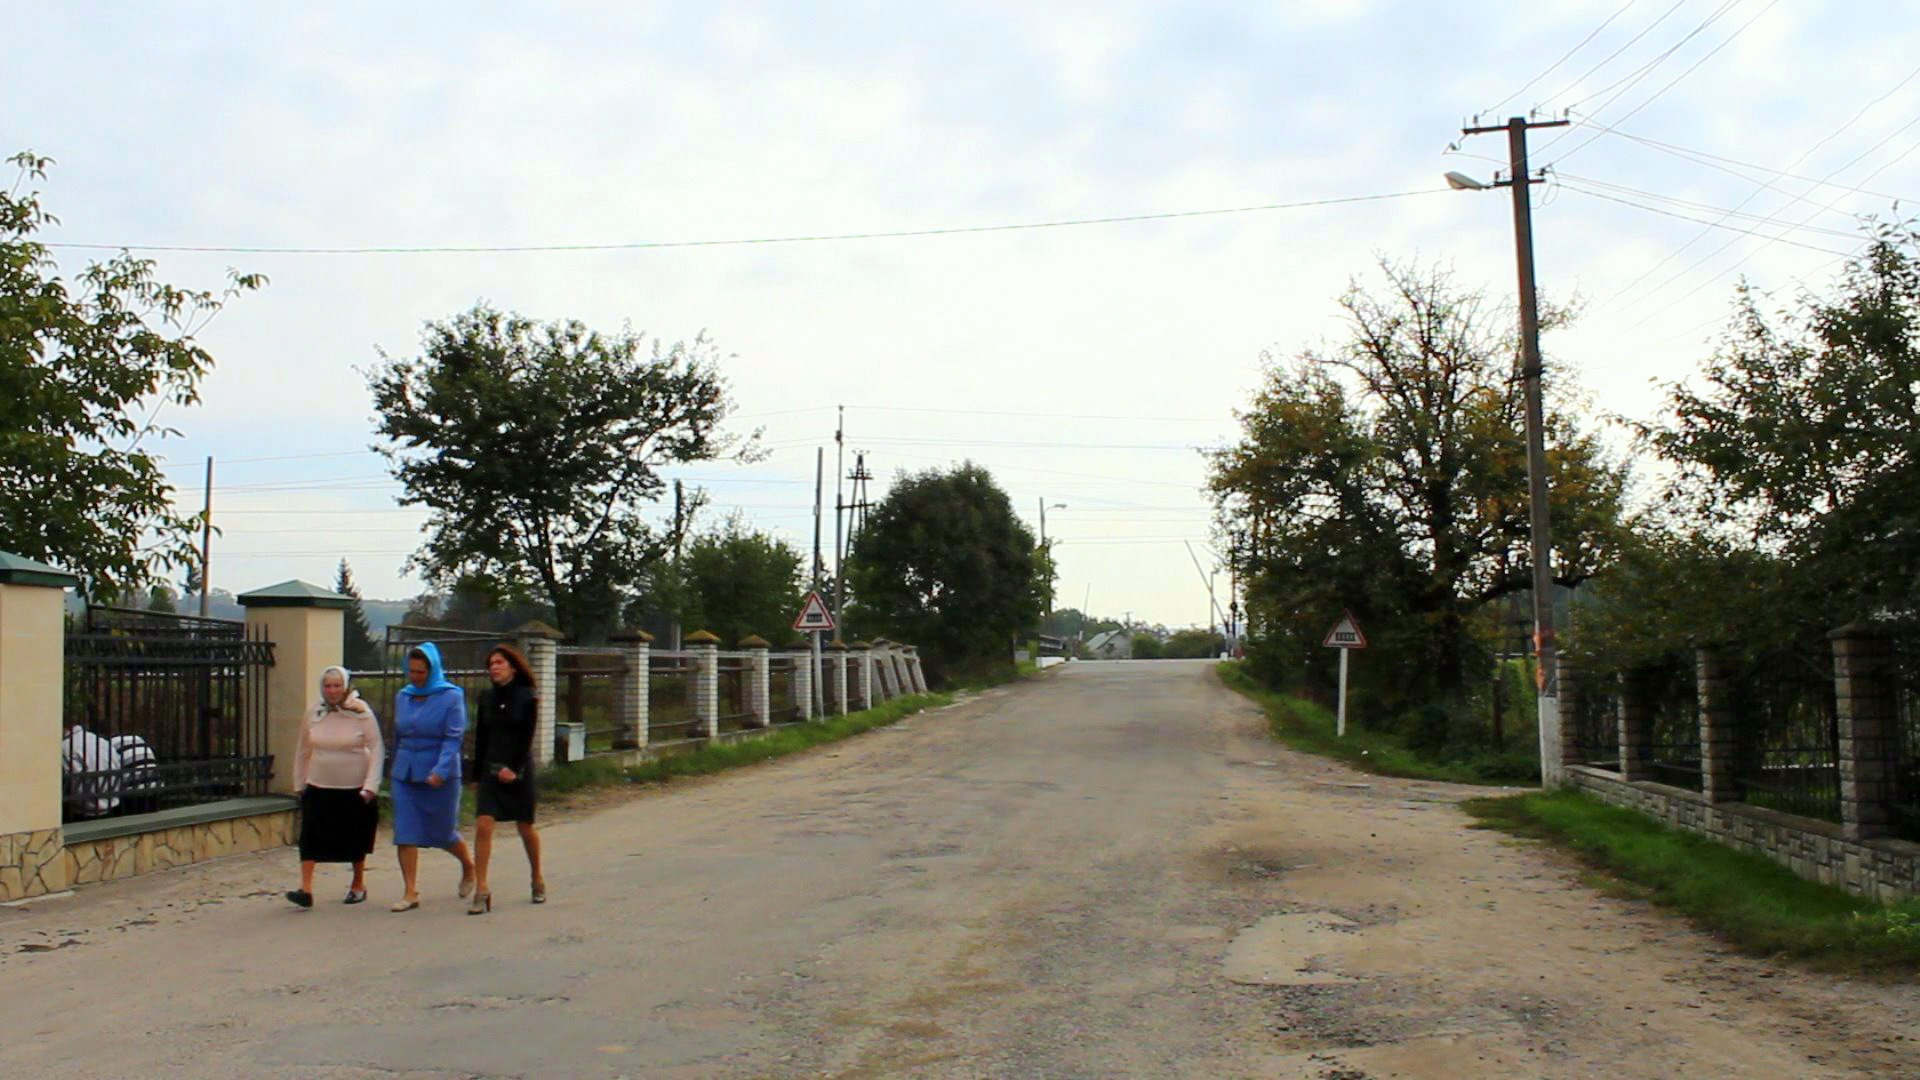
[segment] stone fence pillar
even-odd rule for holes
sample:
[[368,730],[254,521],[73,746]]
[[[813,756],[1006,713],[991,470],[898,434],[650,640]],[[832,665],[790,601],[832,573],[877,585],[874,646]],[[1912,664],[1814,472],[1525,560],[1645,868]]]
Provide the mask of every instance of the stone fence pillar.
[[791,646],[790,652],[793,664],[793,684],[797,707],[802,721],[811,721],[814,717],[814,702],[812,655],[810,643]]
[[738,644],[749,654],[747,695],[750,723],[755,727],[766,728],[771,726],[771,711],[770,688],[771,675],[769,650],[770,643],[756,635],[749,635]]
[[78,578],[41,563],[0,551],[0,791],[0,903],[65,891],[69,884],[62,839],[64,626],[65,589],[78,585]]
[[848,694],[848,645],[836,637],[825,646],[824,660],[826,677],[828,681],[826,699],[829,714],[844,716],[850,712]]
[[301,732],[318,697],[320,678],[326,667],[343,664],[345,611],[353,604],[350,598],[296,579],[238,596],[237,600],[245,608],[248,631],[274,643],[274,662],[267,674],[268,711],[267,724],[267,752],[273,756],[270,792],[296,796],[294,766]]
[[623,651],[626,673],[619,685],[616,699],[622,731],[612,747],[619,750],[644,749],[650,741],[650,655],[653,636],[645,630],[631,629],[613,634],[609,640]]
[[527,658],[536,684],[536,726],[534,735],[533,756],[536,765],[548,765],[554,761],[556,753],[558,702],[559,689],[557,684],[558,646],[564,635],[554,627],[538,621],[530,621],[515,630],[518,647]]
[[1891,812],[1898,773],[1900,727],[1891,669],[1891,645],[1883,633],[1873,626],[1855,623],[1830,633],[1835,665],[1842,829],[1850,841],[1886,837],[1891,831]]
[[880,675],[881,690],[887,700],[892,700],[901,696],[905,692],[899,680],[899,671],[894,662],[895,646],[885,639],[876,639],[873,646],[874,660]]
[[690,654],[694,671],[694,737],[713,739],[718,735],[719,698],[718,681],[718,637],[709,631],[701,630],[684,636],[686,651]]
[[851,648],[849,654],[853,664],[852,676],[852,696],[860,711],[874,708],[874,668],[871,644],[863,641],[856,641]]
[[1565,651],[1558,651],[1556,655],[1559,718],[1559,759],[1563,767],[1584,764],[1580,743],[1579,712],[1582,696],[1586,689],[1578,662]]
[[1619,676],[1619,695],[1617,699],[1618,737],[1622,780],[1630,781],[1653,780],[1655,776],[1652,765],[1653,703],[1650,699],[1644,672],[1630,671]]
[[920,655],[917,646],[908,646],[905,651],[911,687],[915,693],[924,694],[928,692],[928,685],[926,681]]
[[1709,802],[1737,801],[1740,797],[1735,777],[1737,758],[1737,717],[1732,700],[1733,686],[1730,665],[1723,651],[1716,648],[1696,649],[1696,668],[1702,766],[1702,791]]

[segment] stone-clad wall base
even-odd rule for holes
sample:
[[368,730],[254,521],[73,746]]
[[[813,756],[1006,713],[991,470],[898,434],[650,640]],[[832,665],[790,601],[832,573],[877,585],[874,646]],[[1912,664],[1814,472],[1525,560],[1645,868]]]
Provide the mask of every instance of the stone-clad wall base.
[[69,885],[61,859],[62,841],[60,828],[0,835],[0,902],[20,900],[65,890]]
[[71,885],[94,884],[187,865],[229,855],[254,852],[295,843],[298,835],[296,812],[290,809],[241,818],[168,828],[141,834],[82,842],[65,847],[65,869]]
[[1772,859],[1806,879],[1837,886],[1855,895],[1888,903],[1920,896],[1920,844],[1888,839],[1854,841],[1844,838],[1840,825],[1737,803],[1710,803],[1699,793],[1650,782],[1626,782],[1611,773],[1586,767],[1570,767],[1565,777],[1569,786],[1609,804],[1639,811],[1669,824]]

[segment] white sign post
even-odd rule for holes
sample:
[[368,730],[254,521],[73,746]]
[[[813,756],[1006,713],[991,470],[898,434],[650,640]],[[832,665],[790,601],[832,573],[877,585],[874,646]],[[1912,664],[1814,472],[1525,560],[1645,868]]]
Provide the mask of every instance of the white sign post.
[[826,719],[826,694],[823,678],[822,633],[832,631],[836,628],[835,620],[818,592],[810,592],[793,624],[794,630],[808,633],[811,637],[813,702],[811,711],[817,718]]
[[1339,689],[1336,733],[1338,737],[1344,737],[1347,714],[1347,693],[1349,657],[1352,650],[1365,648],[1367,643],[1357,621],[1350,611],[1344,611],[1342,617],[1329,632],[1323,642],[1323,646],[1339,649]]

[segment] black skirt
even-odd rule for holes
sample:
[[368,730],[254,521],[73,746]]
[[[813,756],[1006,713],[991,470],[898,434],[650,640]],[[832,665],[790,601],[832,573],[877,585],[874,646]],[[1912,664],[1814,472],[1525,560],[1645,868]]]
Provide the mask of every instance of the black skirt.
[[483,776],[477,781],[475,817],[491,817],[497,822],[522,822],[531,824],[535,821],[536,795],[532,776],[529,772],[518,774],[512,783],[503,783],[492,776]]
[[308,785],[301,795],[301,822],[299,849],[301,861],[337,863],[352,863],[365,858],[373,851],[378,820],[378,803],[363,799],[358,789],[321,788]]

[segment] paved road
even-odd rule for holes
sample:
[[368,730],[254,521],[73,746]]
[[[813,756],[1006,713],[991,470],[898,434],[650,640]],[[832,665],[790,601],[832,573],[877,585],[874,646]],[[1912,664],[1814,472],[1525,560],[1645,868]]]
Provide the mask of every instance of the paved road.
[[1196,663],[1082,664],[798,759],[613,801],[548,829],[553,903],[527,905],[512,850],[496,873],[499,901],[491,917],[462,915],[450,859],[429,862],[429,905],[406,916],[383,911],[398,885],[383,849],[373,905],[294,911],[277,898],[292,867],[289,853],[233,859],[0,913],[0,1073],[28,1077],[1316,1077],[1731,1077],[1920,1076],[1920,1018],[1911,989],[1851,984],[1739,959],[1659,913],[1589,891],[1555,855],[1464,828],[1455,788],[1366,777],[1273,747],[1250,709]]

